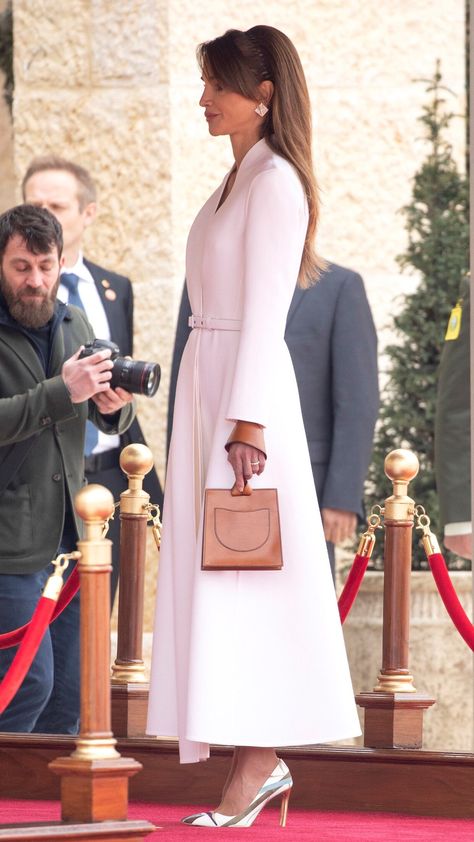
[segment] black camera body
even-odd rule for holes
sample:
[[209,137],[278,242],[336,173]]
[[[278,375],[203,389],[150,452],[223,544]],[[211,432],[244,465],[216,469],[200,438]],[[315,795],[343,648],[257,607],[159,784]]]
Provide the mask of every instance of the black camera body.
[[112,388],[120,387],[131,393],[144,395],[151,397],[155,395],[159,386],[161,375],[161,370],[159,364],[133,360],[129,358],[121,356],[119,347],[113,342],[96,338],[92,343],[87,343],[78,358],[88,357],[99,351],[107,349],[111,351],[111,360],[113,361],[112,376],[110,383]]

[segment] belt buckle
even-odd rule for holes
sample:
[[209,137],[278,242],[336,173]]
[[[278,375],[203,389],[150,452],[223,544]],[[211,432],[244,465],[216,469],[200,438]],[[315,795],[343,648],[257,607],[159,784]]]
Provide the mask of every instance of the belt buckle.
[[190,318],[190,326],[193,328],[201,328],[205,327],[205,318],[201,316],[197,316],[193,315]]

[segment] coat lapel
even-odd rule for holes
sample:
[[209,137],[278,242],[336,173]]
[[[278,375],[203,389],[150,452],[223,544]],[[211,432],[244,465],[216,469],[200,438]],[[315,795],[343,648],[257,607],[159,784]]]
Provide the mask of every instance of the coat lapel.
[[121,325],[123,320],[122,313],[123,304],[117,307],[117,303],[120,303],[120,299],[114,286],[113,281],[107,277],[107,272],[100,267],[84,259],[83,262],[93,277],[95,285],[104,308],[109,327],[111,340],[118,344],[120,348],[126,347]]
[[12,330],[6,335],[0,335],[0,342],[2,342],[11,350],[15,353],[22,365],[24,365],[37,382],[44,380],[45,375],[37,354],[32,346],[22,333]]
[[[85,259],[83,259],[84,264],[91,274],[105,310],[107,311],[110,305],[110,301],[106,296],[106,290],[110,288],[110,283],[107,279],[103,277],[103,273],[96,265],[91,263]],[[101,282],[106,280],[106,286]]]

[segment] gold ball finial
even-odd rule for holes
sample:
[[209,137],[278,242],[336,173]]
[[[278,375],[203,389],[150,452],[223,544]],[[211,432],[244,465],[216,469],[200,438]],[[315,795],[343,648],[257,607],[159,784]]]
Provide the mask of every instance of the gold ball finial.
[[102,522],[108,518],[114,512],[114,500],[113,496],[109,490],[103,486],[98,484],[91,484],[86,486],[78,492],[75,498],[75,508],[78,515],[86,522]]
[[153,456],[151,450],[145,445],[133,443],[124,448],[120,455],[120,468],[129,476],[143,476],[147,474],[153,466]]
[[384,470],[387,477],[393,482],[400,481],[408,483],[418,474],[419,468],[419,462],[415,453],[407,449],[400,448],[392,451],[386,457],[384,463]]

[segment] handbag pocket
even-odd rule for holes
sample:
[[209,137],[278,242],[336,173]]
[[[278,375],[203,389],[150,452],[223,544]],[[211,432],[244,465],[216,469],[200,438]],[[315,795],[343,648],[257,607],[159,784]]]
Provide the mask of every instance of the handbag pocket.
[[220,544],[227,549],[237,552],[249,552],[259,550],[268,540],[270,532],[270,512],[267,508],[246,512],[233,511],[229,509],[217,508],[214,511],[214,529],[216,537]]

